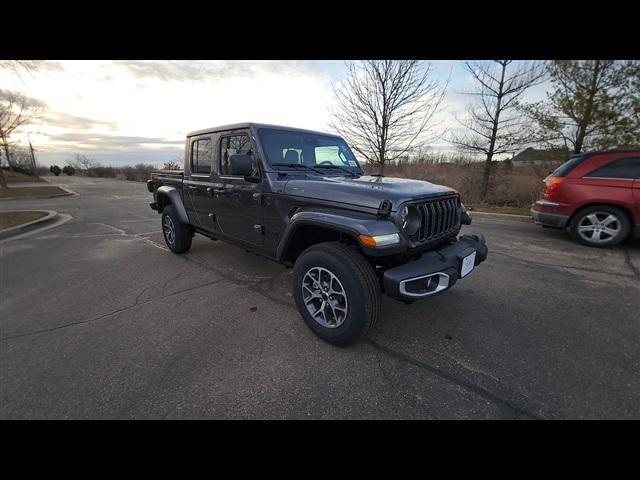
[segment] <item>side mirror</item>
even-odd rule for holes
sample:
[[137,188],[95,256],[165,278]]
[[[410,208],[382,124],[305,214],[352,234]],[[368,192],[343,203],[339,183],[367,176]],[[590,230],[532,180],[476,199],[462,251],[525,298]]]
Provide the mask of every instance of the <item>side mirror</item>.
[[256,184],[261,178],[253,173],[257,171],[254,160],[251,155],[241,154],[237,154],[229,156],[230,168],[230,174],[236,176],[243,176],[245,180]]
[[261,179],[262,178],[258,175],[245,175],[244,178],[245,181],[252,183],[259,183]]

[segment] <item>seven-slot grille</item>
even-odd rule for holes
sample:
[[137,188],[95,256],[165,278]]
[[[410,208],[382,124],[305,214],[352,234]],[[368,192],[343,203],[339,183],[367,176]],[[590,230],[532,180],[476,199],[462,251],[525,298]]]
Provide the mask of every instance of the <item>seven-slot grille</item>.
[[421,225],[416,235],[416,241],[428,241],[442,237],[455,232],[460,228],[461,215],[460,200],[458,196],[445,199],[432,201],[414,205],[420,213],[422,218]]

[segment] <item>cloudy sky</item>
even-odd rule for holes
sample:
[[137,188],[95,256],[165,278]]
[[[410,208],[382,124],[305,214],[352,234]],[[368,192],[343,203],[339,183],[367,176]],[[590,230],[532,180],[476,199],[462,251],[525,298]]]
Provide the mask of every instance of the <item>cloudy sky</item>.
[[[334,104],[332,85],[344,78],[346,69],[344,61],[48,61],[36,73],[16,75],[8,71],[0,71],[0,88],[19,91],[44,103],[46,107],[40,121],[22,130],[16,139],[25,141],[27,132],[36,150],[38,161],[46,165],[55,163],[62,164],[76,153],[88,155],[103,164],[115,166],[142,162],[158,165],[181,156],[185,134],[193,130],[224,124],[246,121],[273,123],[329,132],[330,109]],[[436,121],[450,127],[456,125],[455,118],[464,111],[465,96],[460,93],[471,87],[469,75],[458,61],[433,61],[434,76],[442,82],[451,79],[442,111]],[[529,99],[541,98],[546,87],[540,85],[531,91]],[[446,148],[446,145],[433,145],[434,148]]]

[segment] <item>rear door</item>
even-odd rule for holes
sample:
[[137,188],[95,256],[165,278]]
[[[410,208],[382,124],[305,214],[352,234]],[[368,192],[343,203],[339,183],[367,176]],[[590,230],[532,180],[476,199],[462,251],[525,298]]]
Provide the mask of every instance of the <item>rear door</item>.
[[246,154],[255,158],[256,149],[250,134],[249,130],[236,130],[236,131],[220,133],[217,143],[217,169],[218,173],[214,187],[214,210],[218,227],[224,235],[247,243],[256,246],[263,246],[262,181],[255,183],[248,182],[241,176],[231,175],[230,156],[238,154]]
[[639,175],[637,171],[640,169],[640,157],[626,157],[622,158],[617,158],[595,168],[584,174],[581,180],[582,184],[594,187],[594,198],[603,198],[611,197],[626,200],[626,203],[633,203],[632,196],[632,190],[634,181]]
[[640,156],[631,156],[629,157],[617,158],[585,174],[582,179],[583,183],[590,186],[593,190],[594,197],[597,201],[614,200],[629,207],[632,211],[636,223],[640,222]]
[[635,177],[633,185],[633,194],[635,202],[635,221],[638,226],[640,226],[640,157],[635,158],[636,165],[635,166]]
[[190,206],[185,208],[191,209],[189,216],[193,224],[205,230],[210,231],[213,229],[213,223],[209,217],[211,211],[212,197],[212,177],[214,134],[209,134],[192,138],[191,143],[189,163],[189,175],[184,181],[183,190],[188,194]]

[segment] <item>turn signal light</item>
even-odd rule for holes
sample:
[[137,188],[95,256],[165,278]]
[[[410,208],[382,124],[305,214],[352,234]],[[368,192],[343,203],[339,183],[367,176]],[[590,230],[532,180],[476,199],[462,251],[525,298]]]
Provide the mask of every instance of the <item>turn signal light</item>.
[[359,235],[358,238],[361,243],[366,246],[371,247],[377,247],[389,245],[401,242],[398,233],[394,233],[392,234],[376,236]]

